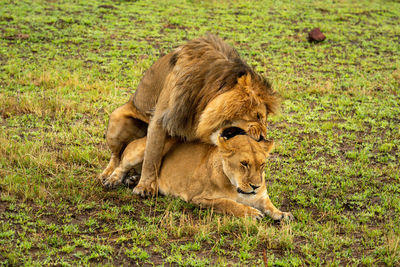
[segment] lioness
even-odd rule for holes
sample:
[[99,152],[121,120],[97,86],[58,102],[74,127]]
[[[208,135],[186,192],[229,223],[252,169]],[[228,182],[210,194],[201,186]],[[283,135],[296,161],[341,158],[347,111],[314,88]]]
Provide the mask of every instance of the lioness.
[[[201,143],[183,143],[168,139],[164,151],[165,155],[158,178],[155,182],[154,188],[163,194],[177,196],[186,201],[208,207],[213,207],[216,211],[242,217],[249,216],[260,218],[266,214],[277,220],[294,218],[291,213],[278,210],[271,202],[267,193],[265,182],[265,161],[273,146],[273,142],[263,140],[258,142],[246,135],[237,135],[229,139],[224,132],[217,139],[217,146]],[[114,186],[122,182],[124,177],[133,166],[142,163],[145,153],[146,137],[134,141],[128,145],[122,156],[121,163],[106,181],[106,185]]]
[[245,129],[248,134],[257,140],[266,133],[267,116],[275,111],[279,104],[278,97],[264,77],[254,71],[241,59],[236,51],[216,36],[211,35],[190,41],[157,60],[145,74],[135,93],[127,103],[112,112],[110,118],[106,136],[107,143],[113,154],[107,167],[99,177],[103,183],[119,164],[121,155],[128,144],[132,141],[147,135],[142,174],[139,183],[133,192],[142,196],[151,195],[156,191],[152,186],[161,163],[162,153],[166,136],[175,137],[187,141],[201,140],[206,143],[215,144],[220,129],[227,126],[237,126]]

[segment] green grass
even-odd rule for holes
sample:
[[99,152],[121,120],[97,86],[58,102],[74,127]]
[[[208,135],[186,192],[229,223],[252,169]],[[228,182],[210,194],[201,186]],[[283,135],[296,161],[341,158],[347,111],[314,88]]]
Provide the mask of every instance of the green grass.
[[[337,265],[391,266],[400,265],[400,48],[400,2],[394,1],[92,1],[1,1],[0,10],[0,265],[164,265],[175,264],[195,266],[220,265],[264,265],[264,252],[270,266]],[[161,55],[190,39],[203,35],[208,32],[217,33],[235,47],[247,62],[270,79],[274,87],[284,98],[281,114],[271,119],[269,135],[278,144],[267,169],[268,190],[274,203],[283,210],[290,210],[297,219],[293,223],[278,225],[268,218],[258,222],[219,215],[176,199],[164,197],[151,200],[142,200],[132,195],[130,189],[122,187],[108,192],[97,182],[96,177],[106,165],[110,155],[104,137],[109,114],[126,101],[135,89],[144,71]],[[313,44],[307,43],[307,32],[317,26],[328,36],[323,43]]]

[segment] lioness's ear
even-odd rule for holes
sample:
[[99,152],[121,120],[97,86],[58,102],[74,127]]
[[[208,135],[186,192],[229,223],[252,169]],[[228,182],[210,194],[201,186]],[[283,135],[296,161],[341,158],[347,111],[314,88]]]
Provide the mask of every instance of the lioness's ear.
[[217,146],[219,149],[221,153],[225,154],[225,156],[229,156],[233,152],[231,148],[227,145],[227,138],[222,136],[219,136],[218,139]]
[[274,146],[274,141],[270,140],[264,140],[259,143],[261,143],[263,147],[265,152],[268,153],[269,153],[273,150]]
[[226,142],[228,138],[223,136],[219,136],[218,139],[217,145],[218,147],[223,149],[227,149],[227,145]]

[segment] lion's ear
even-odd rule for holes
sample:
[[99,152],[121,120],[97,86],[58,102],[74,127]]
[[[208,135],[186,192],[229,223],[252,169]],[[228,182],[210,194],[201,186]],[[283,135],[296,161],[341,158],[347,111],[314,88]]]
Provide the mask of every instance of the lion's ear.
[[251,84],[251,75],[247,73],[246,74],[239,77],[237,81],[237,83],[241,86],[250,86]]
[[263,147],[265,152],[268,154],[273,150],[274,146],[274,141],[270,140],[264,140],[260,141],[260,143]]

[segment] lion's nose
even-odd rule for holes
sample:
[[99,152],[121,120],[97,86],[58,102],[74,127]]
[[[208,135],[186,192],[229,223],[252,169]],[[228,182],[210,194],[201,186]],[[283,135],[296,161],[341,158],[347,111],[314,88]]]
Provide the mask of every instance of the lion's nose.
[[261,186],[258,186],[250,184],[251,187],[255,190]]

